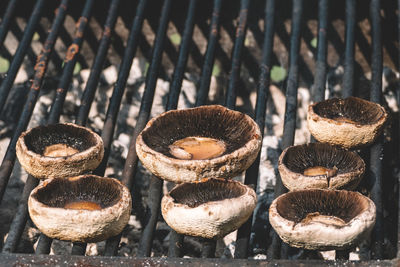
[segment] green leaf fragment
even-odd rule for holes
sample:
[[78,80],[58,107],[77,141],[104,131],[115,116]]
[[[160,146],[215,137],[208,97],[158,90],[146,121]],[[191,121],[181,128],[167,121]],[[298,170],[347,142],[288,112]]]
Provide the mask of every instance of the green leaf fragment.
[[171,42],[176,45],[179,45],[181,42],[181,37],[179,33],[175,33],[171,35],[170,38]]
[[276,82],[280,82],[284,80],[285,79],[287,75],[287,71],[283,67],[277,66],[273,66],[271,70],[270,76],[271,76],[272,81]]
[[9,60],[0,56],[0,73],[4,73],[8,71],[10,64]]
[[316,37],[314,37],[311,41],[310,43],[312,47],[316,48],[317,46],[318,41]]
[[80,63],[79,62],[75,62],[77,63],[75,64],[73,74],[75,75],[79,73],[81,71],[82,67]]
[[219,76],[220,72],[220,68],[219,67],[216,63],[215,65],[214,63],[212,71],[212,76],[217,76],[215,77]]
[[149,68],[149,64],[147,61],[145,64],[143,76],[146,76]]
[[36,32],[35,32],[32,39],[34,41],[39,41],[40,37],[40,35]]

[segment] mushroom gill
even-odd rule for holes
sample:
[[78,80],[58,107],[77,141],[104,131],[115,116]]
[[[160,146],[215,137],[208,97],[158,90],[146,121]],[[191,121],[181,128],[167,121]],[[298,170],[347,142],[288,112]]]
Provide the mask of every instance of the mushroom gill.
[[269,210],[269,219],[272,226],[284,242],[292,246],[312,250],[329,250],[334,249],[339,250],[349,248],[354,246],[367,237],[375,224],[376,210],[374,203],[368,198],[357,192],[342,190],[307,189],[309,190],[292,191],[282,195],[273,201]]
[[185,109],[168,111],[149,121],[145,128],[139,135],[136,141],[136,148],[138,156],[145,167],[160,178],[177,183],[199,181],[204,178],[231,178],[248,168],[254,161],[261,147],[261,132],[255,121],[245,114],[216,105]]
[[76,242],[97,242],[107,239],[120,233],[128,222],[131,209],[131,197],[128,189],[117,180],[113,178],[108,178],[91,175],[82,175],[77,177],[65,178],[57,178],[47,179],[32,191],[28,200],[28,207],[30,216],[32,220],[42,233],[52,238]]
[[178,185],[169,193],[164,196],[162,200],[162,214],[167,224],[177,232],[182,234],[201,237],[210,239],[221,237],[237,229],[247,220],[254,210],[256,203],[256,195],[253,189],[236,181],[220,179],[206,179],[198,183],[185,183]]
[[289,190],[308,189],[314,188],[345,189],[351,190],[356,188],[363,176],[365,169],[365,163],[357,153],[343,149],[339,147],[321,143],[313,143],[294,146],[288,148],[283,151],[279,159],[278,167],[283,183]]

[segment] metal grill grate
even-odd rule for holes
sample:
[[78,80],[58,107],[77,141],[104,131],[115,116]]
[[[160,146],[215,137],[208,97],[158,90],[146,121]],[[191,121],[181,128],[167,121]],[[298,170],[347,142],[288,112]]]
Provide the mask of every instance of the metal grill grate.
[[[121,178],[122,182],[132,190],[134,211],[142,219],[143,227],[136,257],[143,258],[151,255],[156,226],[160,212],[160,202],[163,191],[163,181],[152,175],[148,191],[148,205],[145,211],[140,194],[140,185],[135,180],[138,170],[138,159],[135,148],[135,140],[150,118],[158,77],[168,77],[168,65],[164,60],[166,54],[174,65],[165,110],[177,109],[189,56],[194,63],[191,71],[199,71],[195,106],[207,105],[213,66],[217,58],[227,75],[226,93],[220,102],[235,110],[238,97],[248,97],[250,91],[257,91],[253,117],[264,133],[268,99],[272,66],[279,63],[276,46],[283,45],[290,54],[287,62],[288,76],[284,82],[279,83],[286,95],[283,135],[280,146],[282,150],[294,144],[299,83],[310,87],[313,102],[325,99],[328,70],[335,58],[344,64],[341,96],[362,95],[358,79],[365,74],[365,67],[371,70],[370,92],[366,97],[375,102],[382,103],[382,75],[384,60],[394,69],[399,63],[397,34],[400,30],[400,22],[397,30],[393,25],[398,7],[394,1],[371,0],[365,3],[348,0],[337,3],[329,0],[309,1],[298,0],[277,2],[273,0],[259,1],[242,0],[233,2],[218,0],[202,2],[197,0],[183,1],[159,1],[141,0],[134,2],[117,0],[101,1],[87,0],[83,3],[67,0],[49,4],[47,0],[40,0],[26,4],[16,0],[1,3],[0,46],[2,56],[10,60],[10,66],[0,85],[0,111],[5,112],[16,76],[26,55],[36,57],[30,46],[35,32],[41,32],[42,51],[37,57],[33,78],[29,82],[29,89],[16,125],[11,127],[10,141],[0,167],[0,201],[4,195],[16,160],[15,147],[18,137],[26,129],[43,86],[43,81],[49,64],[60,65],[60,53],[54,48],[56,41],[61,39],[68,46],[62,69],[55,69],[61,74],[46,123],[55,123],[59,121],[77,62],[91,69],[76,117],[75,123],[86,126],[102,72],[113,56],[121,58],[118,74],[107,109],[101,136],[104,142],[105,154],[103,161],[93,173],[104,176],[111,151],[116,125],[132,62],[139,48],[149,61],[139,114],[133,131],[128,133],[131,141]],[[108,258],[77,258],[69,256],[36,256],[15,254],[28,218],[27,200],[32,189],[40,182],[32,176],[28,176],[13,220],[7,233],[0,257],[5,263],[35,264],[71,262],[82,264],[119,264]],[[388,261],[370,261],[367,265],[398,264],[397,260],[385,258],[384,247],[385,230],[384,217],[385,202],[383,172],[384,161],[384,137],[382,136],[369,150],[360,152],[369,162],[369,171],[366,177],[370,195],[377,207],[377,218],[370,249],[371,259]],[[265,236],[268,262],[287,264],[295,263],[318,264],[322,262],[295,261],[277,261],[288,259],[290,248],[266,225],[272,234]],[[265,261],[246,261],[154,259],[122,258],[120,264],[177,265],[181,263],[200,264],[265,264]],[[238,230],[234,258],[245,259],[252,256],[252,234],[258,235],[250,219]],[[26,26],[20,34],[19,43],[15,53],[9,52],[4,44],[8,32],[18,35],[15,23],[17,17],[27,18]],[[184,237],[171,231],[168,257],[182,257],[184,253]],[[245,183],[257,187],[261,155],[245,173]],[[175,50],[166,33],[170,24],[175,24],[182,36],[179,49]],[[130,26],[125,46],[121,37],[113,32],[118,16]],[[121,234],[106,241],[104,256],[117,255]],[[216,241],[202,240],[202,258],[215,258]],[[34,254],[49,254],[52,240],[41,234]],[[226,31],[232,42],[231,56],[227,54],[219,41],[221,28]],[[201,53],[193,34],[196,25],[207,39],[205,52]],[[101,38],[93,41],[90,23],[92,15],[103,27]],[[142,32],[145,19],[154,31],[155,41],[150,45]],[[65,29],[65,20],[68,15],[76,19],[76,28],[72,39]],[[240,75],[244,68],[256,82],[257,89],[248,88]],[[95,55],[91,63],[81,53],[84,42],[88,43]],[[85,255],[86,244],[73,243],[72,255]],[[253,51],[244,44],[249,31],[257,42]],[[274,198],[286,191],[278,176],[274,192]],[[52,22],[48,34],[41,28],[40,21],[44,16]],[[370,33],[364,34],[360,26],[362,20],[369,21]],[[349,251],[336,252],[336,259],[348,259]],[[309,25],[318,20],[315,35]],[[336,27],[338,20],[344,22],[345,30]],[[309,46],[312,38],[317,38],[317,47]],[[110,55],[110,45],[118,55]],[[390,213],[395,217],[400,213],[392,209]],[[315,55],[315,59],[308,57],[304,53]],[[397,91],[397,103],[400,104],[400,95]],[[285,28],[290,20],[290,32]],[[368,63],[360,66],[361,61]]]

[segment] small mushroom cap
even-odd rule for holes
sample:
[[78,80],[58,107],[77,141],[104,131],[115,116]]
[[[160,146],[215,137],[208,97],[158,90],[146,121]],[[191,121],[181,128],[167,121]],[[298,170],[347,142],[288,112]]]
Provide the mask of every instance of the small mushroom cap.
[[[274,200],[271,205],[269,211],[269,219],[272,226],[283,241],[294,247],[314,250],[337,250],[346,249],[354,246],[367,237],[375,224],[376,208],[373,201],[357,192],[341,190],[308,189],[310,190],[292,191],[282,195]],[[313,220],[312,217],[316,215],[326,216],[325,220]]]
[[[136,149],[138,156],[145,167],[157,176],[163,179],[177,183],[199,181],[204,178],[230,178],[239,174],[250,166],[254,161],[261,147],[261,133],[257,124],[248,116],[242,113],[228,109],[222,106],[216,105],[212,105],[180,110],[175,110],[164,113],[157,117],[150,120],[144,130],[141,132],[136,141]],[[168,147],[176,141],[190,136],[207,137],[223,141],[226,146],[226,151],[221,155],[215,158],[199,160],[178,159],[171,155]]]
[[[129,190],[122,184],[117,179],[101,177],[93,175],[84,175],[75,177],[58,179],[59,178],[50,179],[46,180],[33,190],[29,196],[28,205],[29,213],[32,220],[42,233],[51,238],[76,242],[98,242],[107,239],[120,233],[128,222],[131,210],[131,196]],[[63,207],[71,201],[91,201],[100,205],[101,209],[96,210],[68,209]]]
[[182,234],[201,237],[210,239],[222,237],[231,232],[239,228],[251,215],[256,205],[257,198],[253,189],[237,181],[220,179],[205,179],[204,182],[196,183],[186,183],[178,185],[162,198],[161,206],[162,214],[167,224],[177,232]]
[[[17,142],[16,147],[16,154],[22,166],[27,172],[35,177],[43,179],[52,178],[59,178],[70,177],[85,173],[95,169],[100,163],[104,154],[103,141],[99,135],[87,128],[71,123],[62,123],[36,127],[22,133]],[[54,157],[43,155],[46,147],[58,144],[64,144],[71,147],[79,152],[68,156]]]
[[[283,184],[290,190],[313,189],[345,189],[352,190],[356,188],[364,175],[365,169],[365,163],[358,154],[341,148],[322,143],[313,143],[303,145],[293,146],[285,149],[279,157],[278,167]],[[313,176],[303,175],[305,169],[316,166],[322,166],[334,170],[332,174],[326,174]]]
[[[307,115],[308,127],[311,133],[318,141],[348,148],[358,148],[373,143],[376,138],[380,134],[387,119],[388,114],[381,105],[355,97],[351,97],[344,99],[333,98],[321,102],[315,103],[309,106]],[[334,120],[338,118],[347,118],[353,122],[349,122],[338,120]]]

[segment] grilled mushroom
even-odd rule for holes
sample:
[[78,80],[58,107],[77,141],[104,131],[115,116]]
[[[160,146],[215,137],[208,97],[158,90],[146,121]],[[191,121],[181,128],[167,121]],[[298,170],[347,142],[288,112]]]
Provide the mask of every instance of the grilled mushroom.
[[261,146],[261,134],[258,126],[248,115],[216,105],[180,110],[175,110],[164,113],[150,121],[138,137],[136,143],[136,149],[139,157],[144,166],[157,176],[163,179],[179,183],[184,182],[198,181],[204,178],[230,178],[247,169],[255,159]]
[[378,104],[355,97],[351,97],[344,99],[334,98],[313,104],[309,106],[307,119],[308,121],[308,127],[311,133],[318,141],[341,146],[347,148],[355,148],[371,144],[381,132],[388,115],[384,108]]
[[128,222],[131,209],[131,197],[128,189],[117,180],[112,178],[106,178],[93,175],[83,175],[70,178],[56,178],[46,180],[32,191],[28,201],[29,213],[32,220],[42,233],[52,238],[77,242],[98,242],[107,239],[120,233]]
[[355,189],[361,180],[365,171],[365,162],[354,152],[349,151],[323,143],[314,143],[289,147],[283,151],[279,159],[278,167],[283,184],[290,190],[309,189],[315,188],[326,189],[346,189],[351,190]]
[[210,239],[221,237],[237,229],[247,220],[254,210],[256,203],[256,195],[253,189],[237,181],[221,179],[206,179],[201,182],[187,183],[177,185],[170,193],[165,195],[162,200],[162,214],[167,224],[177,232],[182,234],[201,237]]
[[101,137],[87,128],[69,123],[63,124],[54,124],[33,128],[23,133],[19,138],[16,145],[16,154],[23,168],[30,174],[38,178],[59,178],[75,176],[95,169],[100,163],[103,157],[104,152],[103,143]]
[[338,190],[309,189],[309,190],[292,191],[282,195],[273,201],[269,210],[269,219],[271,224],[282,240],[292,246],[312,250],[329,250],[333,249],[338,250],[350,248],[354,246],[367,237],[375,224],[376,210],[374,203],[368,198],[357,192]]

